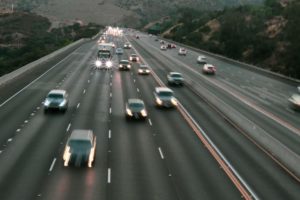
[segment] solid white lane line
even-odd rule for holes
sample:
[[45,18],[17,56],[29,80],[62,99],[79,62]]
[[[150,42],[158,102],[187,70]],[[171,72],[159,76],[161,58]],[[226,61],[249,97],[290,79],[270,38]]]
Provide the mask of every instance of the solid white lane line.
[[56,158],[54,158],[52,163],[49,169],[49,171],[50,173],[53,169],[56,162]]
[[150,125],[151,126],[152,126],[152,122],[151,119],[148,119],[148,121]]
[[112,169],[108,168],[108,172],[107,183],[109,183],[110,185],[111,181],[111,170]]
[[71,124],[72,123],[69,123],[67,128],[66,131],[67,132],[70,130]]
[[164,159],[164,156],[162,151],[160,147],[158,148],[161,158]]
[[77,110],[79,108],[80,104],[79,102],[77,105]]
[[111,138],[111,130],[109,130],[108,137],[110,140]]
[[72,53],[70,54],[59,62],[52,67],[42,74],[37,78],[23,88],[17,92],[9,98],[6,100],[1,104],[0,103],[0,107],[1,107],[11,100],[23,91],[29,87],[34,83],[37,81],[50,71],[56,67],[61,63],[71,56],[72,55],[73,55]]

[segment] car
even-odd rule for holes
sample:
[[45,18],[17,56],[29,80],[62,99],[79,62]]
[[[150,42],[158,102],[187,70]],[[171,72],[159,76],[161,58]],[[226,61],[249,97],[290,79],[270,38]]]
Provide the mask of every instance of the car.
[[184,79],[181,73],[177,72],[170,72],[167,76],[167,80],[169,85],[182,85],[180,86],[184,85]]
[[122,48],[117,48],[115,52],[117,53],[115,54],[122,55],[124,52]]
[[155,98],[155,102],[157,107],[165,107],[170,108],[178,105],[177,99],[174,96],[174,94],[172,90],[166,87],[155,87],[154,96]]
[[200,54],[197,58],[197,63],[202,64],[206,64],[207,63],[206,58],[205,56],[201,55]]
[[162,50],[167,50],[167,46],[165,45],[161,45],[160,48]]
[[148,66],[144,64],[141,64],[138,69],[138,74],[147,75],[150,73],[150,70]]
[[184,48],[179,48],[178,55],[181,55],[186,56],[187,52],[188,51]]
[[124,45],[124,49],[131,49],[132,45],[128,42],[127,41]]
[[77,167],[83,166],[92,167],[95,159],[96,147],[96,137],[93,132],[92,130],[78,129],[76,129],[72,131],[72,132],[66,143],[63,156],[64,166],[67,167],[71,165],[73,165]]
[[172,44],[170,43],[168,43],[167,46],[168,49],[171,49],[172,48]]
[[160,44],[165,44],[165,41],[161,40],[160,39]]
[[55,89],[56,90],[51,90],[48,94],[44,102],[44,111],[45,113],[49,111],[50,110],[56,110],[64,112],[66,112],[66,111],[68,107],[68,95],[66,91],[65,90]]
[[139,58],[137,54],[131,54],[129,58],[130,61],[134,62],[138,62],[139,60]]
[[300,110],[300,94],[294,94],[288,99],[290,106],[289,104],[290,108],[292,108],[294,110]]
[[130,62],[127,60],[120,60],[119,63],[119,70],[130,70],[131,66]]
[[214,65],[210,64],[204,64],[203,69],[202,67],[202,71],[204,74],[208,74],[215,75],[216,71],[216,67]]
[[171,44],[171,48],[176,48],[176,45],[172,43]]
[[139,99],[131,98],[130,100],[129,98],[125,105],[126,114],[126,118],[129,119],[133,119],[131,118],[138,119],[145,119],[147,116],[147,112],[143,100]]

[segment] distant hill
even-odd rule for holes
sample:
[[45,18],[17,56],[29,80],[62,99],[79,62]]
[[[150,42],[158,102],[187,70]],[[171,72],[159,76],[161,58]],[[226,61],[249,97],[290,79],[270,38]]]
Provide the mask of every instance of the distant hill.
[[177,18],[170,18],[174,21],[166,21],[158,25],[162,28],[163,36],[179,42],[222,55],[249,63],[277,72],[293,77],[300,78],[300,58],[299,54],[300,50],[300,1],[296,0],[266,0],[264,5],[260,6],[243,6],[236,8],[231,8],[216,12],[200,12],[189,9],[182,10]]
[[[105,25],[111,24],[112,25],[125,25],[133,27],[137,27],[148,22],[169,14],[169,13],[182,7],[190,7],[202,10],[218,10],[227,7],[249,4],[255,4],[260,3],[264,0],[14,0],[16,8],[21,10],[32,11],[49,18],[53,21],[66,21],[66,22],[78,20],[85,22],[93,22]],[[12,0],[1,0],[0,5],[6,2],[8,7]]]

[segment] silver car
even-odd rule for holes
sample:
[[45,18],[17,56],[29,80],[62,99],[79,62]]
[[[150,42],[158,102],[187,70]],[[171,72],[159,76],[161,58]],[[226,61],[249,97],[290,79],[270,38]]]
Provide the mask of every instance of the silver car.
[[136,119],[145,119],[147,117],[147,113],[144,102],[140,99],[136,99],[132,98],[133,99],[128,99],[125,106],[126,112],[126,118],[129,119],[133,118]]
[[92,167],[95,158],[96,146],[96,137],[93,132],[92,130],[83,130],[77,129],[79,130],[73,130],[69,138],[68,137],[67,143],[65,147],[63,156],[64,166],[66,167],[70,165],[78,166],[87,165],[88,167]]
[[177,72],[170,72],[167,76],[167,80],[169,85],[178,85],[183,86],[184,84],[184,79],[181,73]]
[[300,110],[300,94],[293,94],[288,100],[290,104],[290,107],[295,110]]
[[50,110],[56,110],[64,112],[67,110],[68,106],[68,95],[66,91],[64,90],[51,90],[48,94],[44,102],[44,111],[45,113]]
[[174,94],[172,90],[166,87],[156,87],[154,92],[155,102],[158,107],[168,107],[166,108],[177,106],[178,104],[177,100],[174,96]]

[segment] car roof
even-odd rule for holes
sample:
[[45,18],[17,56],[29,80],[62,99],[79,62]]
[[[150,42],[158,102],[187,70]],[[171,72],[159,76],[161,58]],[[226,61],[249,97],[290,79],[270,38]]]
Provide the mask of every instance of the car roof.
[[48,93],[51,94],[60,94],[65,95],[66,93],[66,91],[65,90],[55,89],[56,90],[52,90]]
[[157,92],[172,92],[173,94],[173,92],[170,88],[164,87],[156,87],[155,90]]
[[92,130],[76,129],[74,130],[73,130],[69,138],[69,140],[73,140],[72,141],[76,140],[79,141],[77,140],[84,141],[92,141],[94,135]]
[[214,67],[214,65],[210,64],[205,64],[204,67]]
[[183,75],[181,73],[177,72],[171,72],[168,74],[173,75]]
[[296,102],[300,102],[300,95],[298,94],[293,94],[291,98],[295,100]]
[[128,62],[130,61],[123,59],[125,60],[120,60],[120,64],[122,62]]
[[128,98],[128,103],[131,104],[137,103],[142,104],[144,104],[143,100],[135,98],[130,98],[129,100]]

